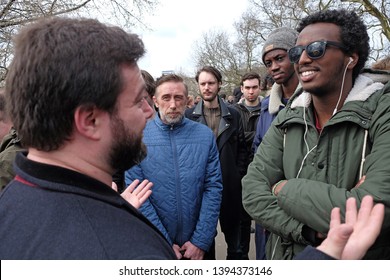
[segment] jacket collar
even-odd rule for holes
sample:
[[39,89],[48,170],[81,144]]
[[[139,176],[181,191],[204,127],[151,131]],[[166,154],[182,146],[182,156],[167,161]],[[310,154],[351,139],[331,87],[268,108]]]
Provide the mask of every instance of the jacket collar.
[[279,110],[282,105],[282,107],[286,106],[282,103],[281,98],[282,100],[282,89],[281,85],[274,83],[274,84],[271,89],[268,107],[268,110],[271,115],[276,114]]
[[163,123],[160,117],[159,113],[157,113],[154,118],[153,120],[160,129],[165,130],[174,130],[184,125],[185,119],[184,115],[182,119],[179,123],[173,124],[167,124]]
[[[282,102],[283,95],[282,90],[282,86],[279,84],[274,83],[274,84],[271,89],[268,107],[268,110],[271,115],[278,113],[280,111],[280,107],[285,107],[285,106]],[[296,92],[300,90],[301,86],[299,83],[295,92]]]
[[128,205],[128,203],[115,191],[109,186],[100,181],[79,172],[58,166],[46,164],[34,161],[27,158],[27,152],[17,153],[15,160],[15,171],[23,183],[27,183],[28,185],[45,189],[57,192],[71,193],[84,196],[90,197],[94,199],[104,201],[114,205],[121,206]]
[[[224,118],[230,118],[231,116],[231,114],[227,106],[219,96],[217,97],[218,99],[219,105],[221,112],[221,117]],[[195,115],[199,116],[203,116],[203,110],[204,102],[202,99],[196,106],[192,114]]]
[[364,68],[362,71],[362,75],[363,75],[370,78],[375,82],[380,82],[384,84],[385,84],[390,81],[390,70],[380,70],[368,68]]
[[[360,74],[357,78],[353,87],[349,93],[343,105],[351,101],[364,101],[368,99],[374,92],[383,88],[384,84],[376,82],[369,78]],[[312,98],[310,93],[304,91],[294,99],[291,105],[291,108],[302,107],[307,107],[311,104]]]

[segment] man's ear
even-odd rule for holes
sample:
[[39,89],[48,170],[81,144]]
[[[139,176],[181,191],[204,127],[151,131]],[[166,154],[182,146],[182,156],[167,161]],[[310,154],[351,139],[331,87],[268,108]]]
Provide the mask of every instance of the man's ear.
[[357,53],[353,53],[349,58],[348,64],[348,68],[350,69],[354,68],[356,64],[357,64],[359,59],[359,55]]
[[107,117],[108,113],[101,110],[92,105],[84,105],[78,107],[75,111],[74,116],[75,130],[80,134],[86,137],[97,140],[101,138],[101,130],[104,119],[104,117]]
[[157,98],[154,96],[153,97],[153,101],[156,108],[158,108]]

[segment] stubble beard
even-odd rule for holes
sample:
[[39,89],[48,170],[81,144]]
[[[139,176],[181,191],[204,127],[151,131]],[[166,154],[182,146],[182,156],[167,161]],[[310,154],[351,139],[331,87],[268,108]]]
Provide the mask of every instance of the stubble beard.
[[201,96],[202,94],[202,98],[204,101],[211,102],[212,102],[217,98],[218,94],[219,93],[214,93],[211,95],[209,95],[205,96],[202,92]]

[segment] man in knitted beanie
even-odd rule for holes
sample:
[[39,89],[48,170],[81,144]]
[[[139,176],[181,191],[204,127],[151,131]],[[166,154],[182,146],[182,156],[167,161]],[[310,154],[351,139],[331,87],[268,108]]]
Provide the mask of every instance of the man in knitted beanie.
[[273,50],[278,49],[284,50],[287,51],[291,48],[295,46],[295,43],[298,35],[297,31],[287,27],[281,27],[274,30],[270,33],[268,38],[264,44],[262,51],[262,57],[263,63],[265,63],[264,58],[267,53]]
[[[286,27],[282,27],[274,30],[270,33],[268,38],[264,44],[262,52],[262,59],[267,69],[268,76],[272,77],[274,83],[268,96],[264,98],[261,104],[261,113],[257,124],[255,136],[251,152],[255,153],[270,125],[280,110],[284,108],[288,100],[295,91],[298,85],[298,78],[295,73],[293,64],[289,60],[287,52],[290,48],[294,47],[298,34],[295,30]],[[260,224],[256,224],[255,242],[256,244],[256,259],[265,259],[265,246],[268,235]]]

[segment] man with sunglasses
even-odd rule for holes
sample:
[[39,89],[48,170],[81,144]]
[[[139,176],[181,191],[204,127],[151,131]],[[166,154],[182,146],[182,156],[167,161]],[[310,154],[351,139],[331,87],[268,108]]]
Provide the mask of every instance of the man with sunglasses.
[[[263,139],[243,181],[243,200],[244,206],[249,214],[271,232],[267,245],[267,259],[291,259],[307,245],[318,245],[326,236],[329,230],[330,215],[332,208],[336,206],[345,209],[346,198],[354,196],[359,206],[364,195],[371,195],[376,203],[380,202],[385,204],[385,211],[389,213],[390,153],[390,84],[377,83],[359,73],[366,63],[369,52],[369,38],[365,25],[355,12],[343,10],[327,10],[310,15],[301,21],[298,28],[299,35],[295,46],[288,51],[289,57],[294,66],[302,88],[291,97],[285,109],[280,112]],[[363,258],[368,259],[390,259],[390,246],[388,242],[388,235],[390,231],[390,219],[385,218],[381,233],[376,241]],[[342,220],[346,213],[342,212]]]

